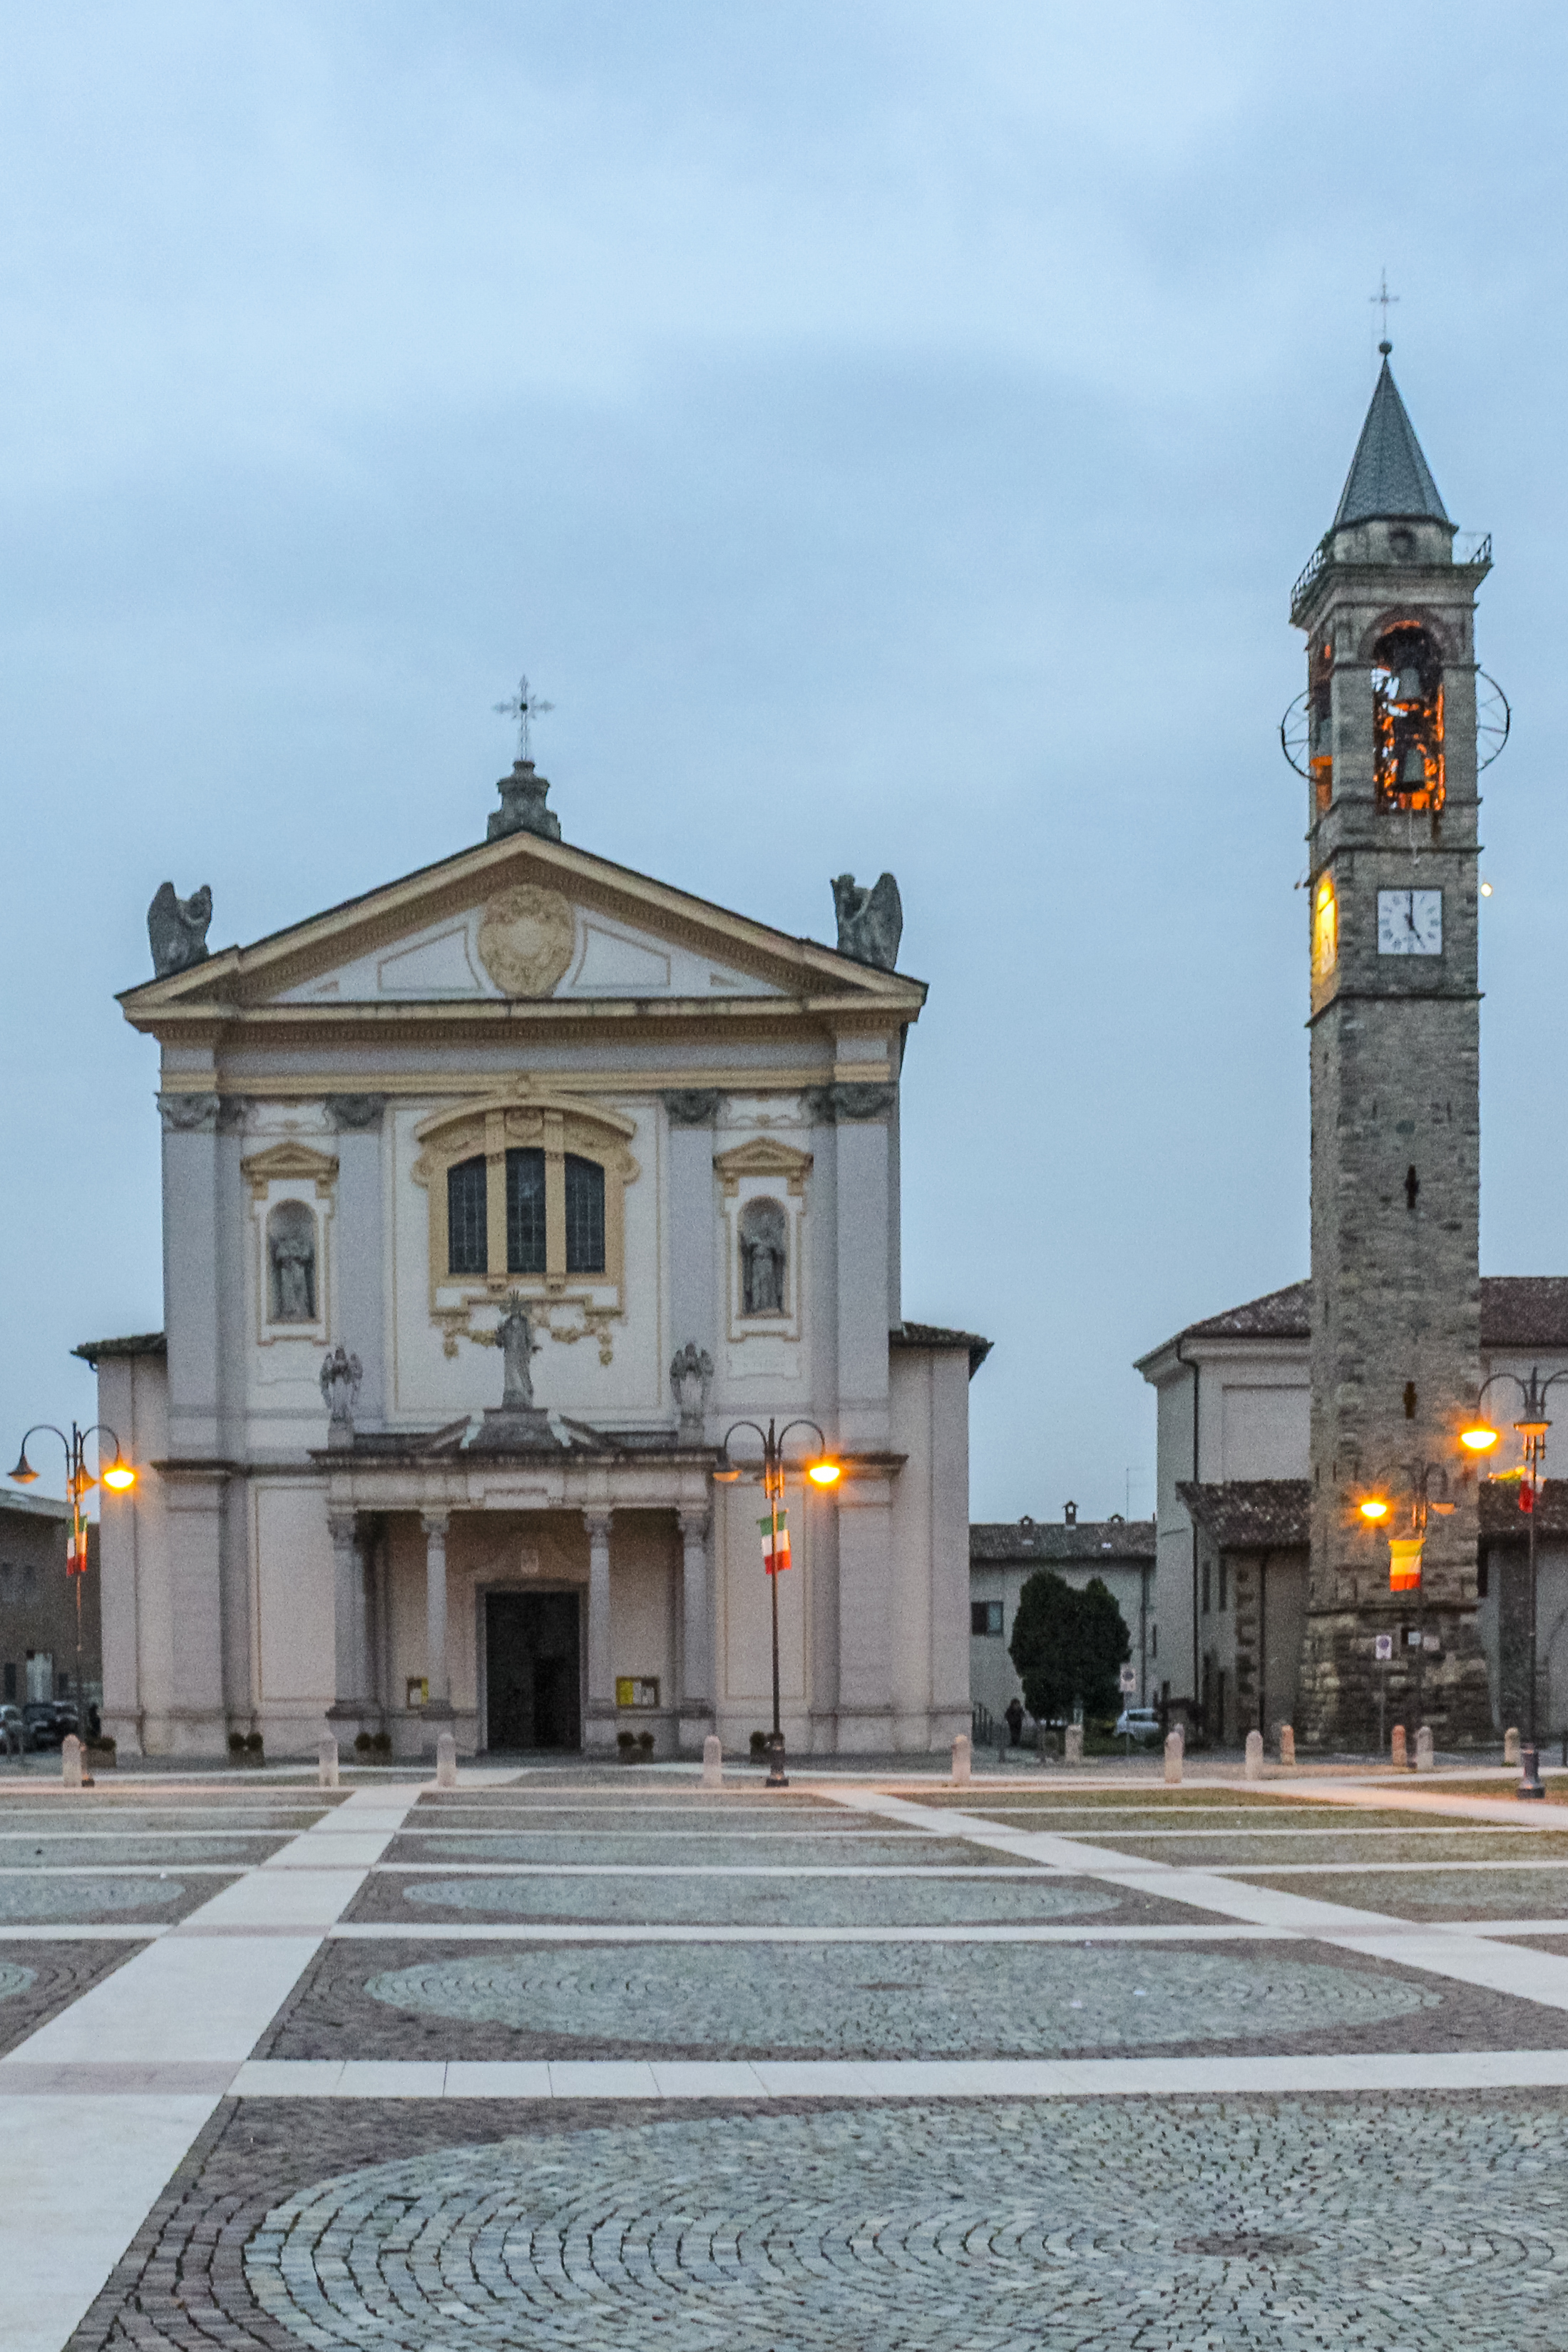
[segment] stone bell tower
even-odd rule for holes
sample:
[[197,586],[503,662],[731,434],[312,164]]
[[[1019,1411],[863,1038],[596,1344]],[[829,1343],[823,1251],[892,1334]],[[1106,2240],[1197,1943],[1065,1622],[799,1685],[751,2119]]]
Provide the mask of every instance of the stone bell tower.
[[[1420,1711],[1442,1748],[1490,1738],[1490,1703],[1477,1626],[1477,1492],[1473,1476],[1461,1484],[1458,1437],[1479,1381],[1479,1167],[1478,753],[1474,608],[1490,546],[1456,562],[1454,532],[1390,372],[1386,341],[1376,387],[1334,520],[1293,592],[1291,619],[1306,633],[1312,1125],[1311,1565],[1297,1723],[1312,1747],[1370,1749],[1377,1739],[1375,1635],[1395,1635],[1386,1719],[1414,1723],[1416,1593],[1391,1591],[1388,1535],[1410,1532],[1410,1493],[1425,1465],[1442,1465],[1454,1507],[1427,1520],[1419,1611],[1425,1628]],[[1360,1516],[1357,1502],[1376,1486],[1394,1507],[1380,1528]]]

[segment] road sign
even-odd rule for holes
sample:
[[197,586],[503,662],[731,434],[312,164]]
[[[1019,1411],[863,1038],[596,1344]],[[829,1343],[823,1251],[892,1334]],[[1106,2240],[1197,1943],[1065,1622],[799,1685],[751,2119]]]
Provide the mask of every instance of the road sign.
[[1136,1671],[1131,1664],[1126,1664],[1120,1668],[1119,1685],[1122,1696],[1132,1696],[1135,1694],[1137,1684]]
[[1381,1634],[1375,1637],[1375,1657],[1378,1663],[1386,1663],[1391,1661],[1393,1654],[1393,1637],[1389,1634]]

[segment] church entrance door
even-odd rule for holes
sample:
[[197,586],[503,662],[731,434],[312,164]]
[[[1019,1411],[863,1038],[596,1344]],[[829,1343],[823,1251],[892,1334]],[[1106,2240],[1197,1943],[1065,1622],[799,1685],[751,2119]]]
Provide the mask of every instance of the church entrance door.
[[487,1748],[492,1750],[580,1749],[581,1744],[580,1636],[580,1601],[576,1591],[492,1592],[486,1596],[486,1702]]

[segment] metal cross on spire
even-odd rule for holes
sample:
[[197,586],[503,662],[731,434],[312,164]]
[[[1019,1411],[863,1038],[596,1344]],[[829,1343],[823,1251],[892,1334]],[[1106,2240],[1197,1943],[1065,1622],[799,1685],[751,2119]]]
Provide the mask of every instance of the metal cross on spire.
[[520,677],[517,693],[514,698],[493,707],[497,713],[516,719],[518,728],[518,760],[521,763],[531,759],[531,719],[553,710],[553,704],[533,693],[526,674]]
[[1382,336],[1379,349],[1385,354],[1393,348],[1388,338],[1388,309],[1399,302],[1400,297],[1389,294],[1386,284],[1386,268],[1380,274],[1380,290],[1368,299],[1371,305],[1382,307]]

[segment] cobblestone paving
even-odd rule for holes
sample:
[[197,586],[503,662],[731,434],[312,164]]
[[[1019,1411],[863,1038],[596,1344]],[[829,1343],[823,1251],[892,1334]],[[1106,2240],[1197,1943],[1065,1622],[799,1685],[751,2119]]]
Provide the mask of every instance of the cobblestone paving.
[[616,1924],[821,1927],[1036,1923],[1124,1909],[1119,1895],[1078,1879],[977,1877],[973,1871],[952,1877],[872,1878],[577,1878],[482,1876],[453,1880],[419,1878],[402,1883],[402,1900],[423,1910],[521,1919]]
[[911,1835],[793,1834],[773,1831],[747,1836],[640,1833],[596,1836],[509,1835],[490,1837],[399,1837],[388,1850],[388,1862],[426,1864],[463,1862],[482,1864],[525,1863],[551,1865],[596,1864],[602,1866],[743,1868],[830,1866],[857,1870],[881,1866],[962,1868],[996,1863],[996,1855],[957,1840]]
[[1446,1825],[1403,1833],[1343,1829],[1270,1834],[1250,1829],[1199,1839],[1164,1837],[1144,1840],[1119,1832],[1092,1835],[1095,1846],[1137,1859],[1175,1866],[1256,1870],[1280,1864],[1364,1867],[1374,1864],[1446,1864],[1528,1860],[1568,1864],[1568,1841],[1534,1834],[1490,1834],[1484,1831],[1453,1831]]
[[[1561,2343],[1562,2280],[1568,2264],[1568,2137],[1561,2109],[1381,2101],[915,2106],[660,2121],[450,2147],[322,2179],[270,2210],[244,2248],[244,2284],[287,2343],[422,2352],[628,2345],[643,2352],[947,2352],[1241,2347],[1272,2352],[1311,2344],[1401,2352]],[[167,2314],[180,2343],[196,2339],[171,2306],[177,2275],[165,2269],[149,2316]]]
[[7,1980],[22,1977],[26,1982],[8,1981],[0,2000],[0,2053],[12,2049],[142,1948],[139,1943],[116,1941],[110,1944],[73,1941],[57,1943],[28,1942],[25,1948],[15,1948],[0,1965]]
[[[0,1922],[16,1923],[84,1922],[108,1916],[138,1912],[166,1915],[173,1906],[188,1899],[185,1886],[171,1877],[19,1876],[0,1876]],[[220,1881],[208,1880],[198,1888],[194,1899],[204,1900],[217,1890]]]
[[0,1871],[29,1867],[77,1869],[93,1865],[163,1864],[172,1867],[200,1863],[225,1863],[239,1868],[260,1863],[288,1842],[286,1834],[240,1838],[202,1834],[174,1838],[131,1834],[29,1840],[0,1840]]
[[1568,1869],[1554,1868],[1537,1871],[1517,1870],[1432,1872],[1377,1871],[1291,1874],[1246,1874],[1247,1885],[1273,1886],[1295,1895],[1342,1904],[1408,1920],[1539,1918],[1568,1917]]
[[1443,1996],[1409,1980],[1255,1951],[1249,1957],[1185,1949],[1100,1948],[1090,1957],[1070,1947],[988,1947],[982,1966],[965,1946],[830,1946],[774,1947],[764,1958],[743,1946],[599,1948],[431,1956],[369,1978],[364,1990],[374,2000],[415,2015],[504,2025],[568,2043],[581,2038],[696,2050],[930,2057],[1287,2039],[1391,2021],[1438,2004]]

